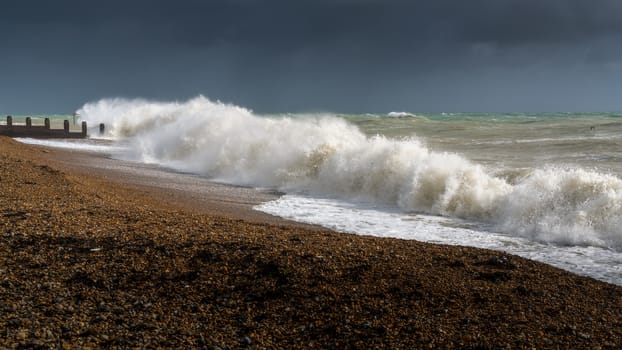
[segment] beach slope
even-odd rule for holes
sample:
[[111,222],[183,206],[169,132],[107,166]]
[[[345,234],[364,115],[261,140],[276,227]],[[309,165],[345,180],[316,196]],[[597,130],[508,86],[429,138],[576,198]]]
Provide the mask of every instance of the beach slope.
[[113,182],[96,173],[72,172],[71,168],[49,156],[50,151],[0,137],[0,348],[83,348],[118,347],[231,349],[236,348],[461,348],[482,349],[561,348],[565,349],[618,348],[622,342],[622,288],[504,253],[464,247],[450,247],[403,240],[357,236],[256,217],[248,220],[225,204],[212,214],[207,210],[192,210],[181,200],[167,201],[157,187],[133,186],[129,183]]

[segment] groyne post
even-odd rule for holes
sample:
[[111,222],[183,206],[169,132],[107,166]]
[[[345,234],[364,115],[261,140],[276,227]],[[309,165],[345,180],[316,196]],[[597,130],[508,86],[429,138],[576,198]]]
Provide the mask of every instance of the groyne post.
[[87,121],[82,121],[81,131],[71,130],[71,120],[67,119],[63,121],[63,129],[53,128],[50,118],[44,118],[44,126],[33,124],[32,117],[24,117],[25,122],[20,124],[14,125],[12,116],[8,115],[6,117],[6,125],[0,125],[0,136],[17,137],[46,138],[84,138],[88,137]]

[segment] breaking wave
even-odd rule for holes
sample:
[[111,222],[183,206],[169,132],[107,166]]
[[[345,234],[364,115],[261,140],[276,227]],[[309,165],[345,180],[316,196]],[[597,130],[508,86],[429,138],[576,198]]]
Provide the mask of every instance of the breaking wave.
[[416,138],[397,140],[380,136],[368,137],[343,119],[328,115],[305,118],[261,117],[244,108],[207,99],[200,96],[184,102],[155,102],[142,100],[106,99],[84,105],[78,112],[88,123],[106,123],[107,136],[131,144],[127,157],[160,164],[184,171],[197,173],[234,184],[274,188],[288,192],[302,192],[336,196],[344,199],[374,201],[398,206],[405,212],[418,212],[469,219],[491,223],[504,232],[541,241],[569,245],[592,245],[622,250],[622,180],[615,176],[578,168],[548,168],[536,169],[510,181],[459,155],[432,151]]

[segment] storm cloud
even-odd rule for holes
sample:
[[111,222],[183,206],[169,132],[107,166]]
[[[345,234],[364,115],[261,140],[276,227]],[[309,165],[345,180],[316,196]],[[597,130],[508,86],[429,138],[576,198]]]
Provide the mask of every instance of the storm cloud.
[[169,100],[187,98],[200,94],[238,104],[263,112],[330,111],[340,112],[431,111],[541,111],[622,110],[619,92],[622,87],[622,1],[539,0],[407,1],[353,0],[252,0],[118,1],[92,2],[73,0],[45,1],[24,0],[0,4],[0,113],[72,112],[85,102],[103,97],[122,96]]

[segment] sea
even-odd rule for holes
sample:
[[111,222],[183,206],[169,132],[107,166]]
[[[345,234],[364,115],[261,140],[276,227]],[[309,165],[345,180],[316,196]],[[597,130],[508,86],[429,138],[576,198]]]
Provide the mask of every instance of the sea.
[[[414,111],[392,111],[364,114],[310,113],[263,115],[243,107],[198,96],[187,101],[161,102],[136,99],[104,99],[86,104],[77,111],[78,122],[84,120],[91,126],[89,139],[68,141],[19,139],[23,142],[103,153],[125,161],[156,164],[169,171],[203,176],[217,182],[277,191],[284,193],[278,199],[258,205],[255,209],[291,220],[323,226],[341,232],[491,249],[536,260],[576,273],[622,286],[622,113],[421,113]],[[99,135],[99,123],[105,123],[105,132]]]

